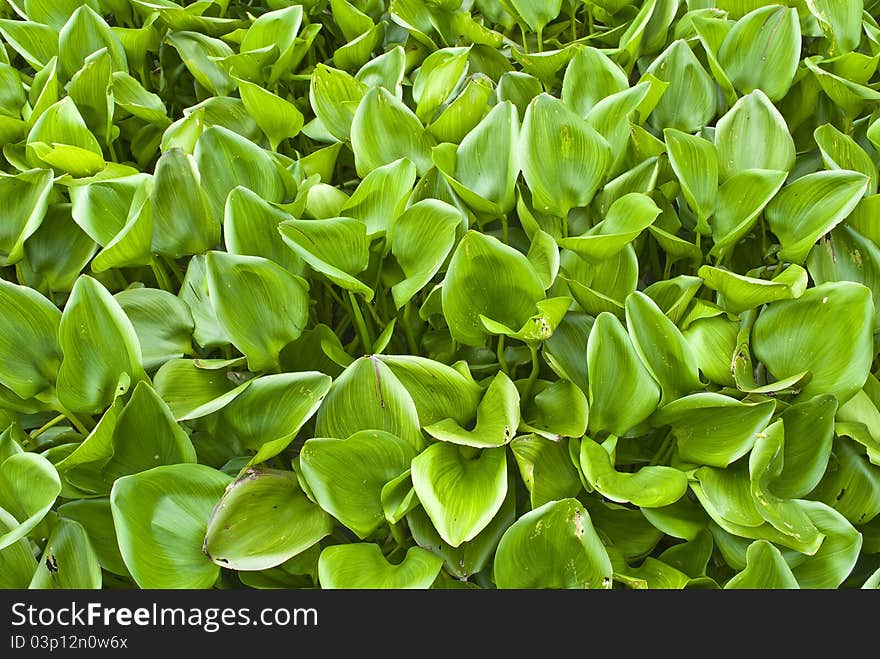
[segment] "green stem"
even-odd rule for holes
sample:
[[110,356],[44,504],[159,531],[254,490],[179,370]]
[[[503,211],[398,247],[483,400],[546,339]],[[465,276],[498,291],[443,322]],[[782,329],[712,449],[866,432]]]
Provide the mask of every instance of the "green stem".
[[577,41],[577,28],[576,15],[577,9],[574,3],[572,3],[570,16],[571,16],[571,37],[572,41]]
[[530,394],[537,380],[540,369],[540,365],[538,357],[538,348],[536,344],[529,343],[528,346],[530,352],[532,363],[532,367],[524,388],[522,396],[523,398],[527,398]]
[[673,433],[670,431],[666,436],[652,458],[649,464],[651,465],[664,464],[668,461],[668,457],[671,453],[673,447],[674,437]]
[[505,335],[501,334],[498,338],[497,347],[497,356],[498,362],[502,372],[506,375],[510,375],[509,371],[508,366],[504,357]]
[[35,439],[42,434],[47,430],[56,425],[67,418],[64,414],[60,414],[54,418],[35,431],[31,433],[31,439]]
[[349,290],[348,294],[352,315],[359,339],[360,339],[362,349],[365,354],[371,350],[373,342],[370,336],[364,319],[354,293]]
[[163,257],[164,262],[172,272],[180,285],[182,285],[185,275],[182,269],[173,258]]
[[543,28],[541,28],[536,31],[537,43],[538,52],[542,54],[544,49],[543,44],[542,34],[543,32]]
[[522,37],[522,41],[523,51],[527,55],[529,52],[525,27],[521,22],[519,25]]
[[83,435],[89,435],[90,431],[88,428],[74,413],[67,409],[59,403],[56,407],[59,412],[71,422],[78,432],[79,432]]
[[405,335],[410,353],[414,355],[420,355],[417,342],[411,326],[412,306],[411,301],[408,301],[404,307],[402,320]]
[[399,547],[406,547],[408,544],[407,539],[403,532],[402,525],[399,521],[398,523],[390,525],[392,535],[395,541]]

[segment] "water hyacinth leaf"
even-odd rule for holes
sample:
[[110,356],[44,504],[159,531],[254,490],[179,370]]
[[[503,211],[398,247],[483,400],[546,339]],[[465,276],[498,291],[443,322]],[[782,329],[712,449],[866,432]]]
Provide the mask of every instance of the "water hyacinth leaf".
[[122,557],[135,582],[142,588],[210,588],[220,575],[220,569],[201,551],[212,511],[232,479],[228,475],[204,465],[180,464],[159,467],[118,479],[114,484],[111,493],[111,508]]
[[586,117],[592,108],[602,99],[625,90],[629,87],[626,75],[622,69],[601,50],[591,47],[586,47],[579,50],[567,66],[561,93],[562,100],[582,117]]
[[193,337],[198,345],[202,347],[210,347],[226,345],[230,343],[230,339],[219,321],[210,299],[206,267],[206,259],[204,255],[195,255],[189,261],[185,275],[178,295],[188,306],[192,315],[194,323]]
[[0,535],[0,550],[4,550],[26,536],[35,528],[51,509],[62,488],[61,481],[55,468],[48,460],[39,454],[23,452],[9,456],[0,465],[0,512],[5,513],[0,521],[0,527],[5,527]]
[[305,262],[285,243],[278,228],[280,223],[290,219],[290,215],[279,208],[267,202],[254,192],[244,187],[239,186],[231,190],[227,198],[223,223],[223,237],[228,252],[240,255],[261,257],[273,261],[295,275],[305,275]]
[[637,471],[630,473],[617,471],[605,447],[585,437],[580,446],[580,465],[590,485],[608,499],[621,503],[631,503],[641,508],[652,508],[670,505],[682,497],[687,490],[687,478],[683,472],[672,467],[662,466],[643,466]]
[[721,316],[702,318],[694,321],[683,331],[683,335],[689,344],[696,357],[700,373],[710,381],[719,384],[729,386],[735,386],[735,381],[731,371],[731,366],[737,346],[737,337],[739,330],[739,323]]
[[16,264],[24,255],[25,242],[38,230],[47,212],[52,186],[52,171],[47,169],[33,169],[14,175],[0,174],[0,204],[5,220],[0,231],[0,263],[7,265]]
[[742,402],[723,394],[704,392],[682,397],[661,408],[651,420],[656,425],[669,425],[677,440],[678,453],[684,461],[723,468],[748,453],[754,444],[757,434],[765,428],[774,412],[775,404],[772,400],[754,403]]
[[660,215],[661,211],[653,200],[645,194],[635,192],[621,196],[612,203],[604,219],[579,236],[563,238],[557,242],[559,246],[572,251],[589,261],[603,261],[616,255],[630,243]]
[[47,299],[32,289],[0,279],[0,304],[4,311],[0,320],[1,333],[0,346],[0,383],[24,399],[29,399],[54,385],[61,361],[61,351],[57,337],[62,313]]
[[25,258],[17,264],[17,271],[20,282],[46,295],[69,292],[78,276],[95,254],[98,246],[71,218],[71,204],[55,204],[48,207],[46,215],[37,230],[27,241],[24,247]]
[[[506,531],[499,544],[493,569],[495,582],[498,588],[583,588],[610,589],[613,569],[607,552],[595,530],[589,514],[577,500],[569,498],[550,502],[522,516]],[[561,570],[554,566],[564,566]]]
[[200,254],[217,246],[220,238],[220,226],[218,218],[212,215],[207,196],[201,185],[201,177],[195,159],[189,154],[176,147],[166,151],[160,158],[156,166],[151,196],[153,222],[152,251],[176,258],[188,254]]
[[592,108],[586,118],[587,123],[597,131],[608,143],[614,157],[609,168],[609,175],[619,172],[621,166],[625,157],[625,148],[631,137],[631,125],[630,118],[644,105],[652,88],[651,81],[642,81],[631,88],[603,99]]
[[369,262],[369,244],[365,223],[346,216],[316,220],[300,220],[290,219],[281,223],[278,228],[285,243],[312,268],[325,276],[332,282],[353,293],[361,294],[369,300],[373,298],[373,291],[364,283],[355,277],[367,267]]
[[[185,431],[177,424],[168,406],[146,382],[139,382],[124,409],[118,404],[104,416],[93,432],[68,456],[56,465],[66,484],[91,495],[108,495],[114,481],[119,477],[140,472],[161,465],[196,462],[196,453]],[[140,438],[136,443],[129,440],[134,436]]]
[[[596,317],[587,344],[587,364],[589,387],[589,428],[592,433],[604,431],[621,436],[644,421],[654,412],[660,401],[660,388],[640,358],[621,322],[612,314],[605,312]],[[621,401],[628,401],[622,406]]]
[[769,227],[779,238],[782,248],[780,256],[793,262],[802,263],[819,237],[828,232],[841,222],[852,212],[867,189],[869,179],[863,174],[846,170],[816,172],[800,178],[784,188],[767,206],[766,215]]
[[832,459],[837,468],[826,472],[819,484],[810,494],[811,498],[831,506],[851,523],[861,525],[870,522],[880,514],[880,479],[876,470],[870,466],[864,453],[864,449],[848,438],[837,436],[832,447]]
[[665,405],[683,395],[702,388],[699,378],[698,367],[695,355],[677,327],[663,313],[651,299],[642,293],[636,292],[627,297],[625,306],[628,331],[636,352],[655,380],[659,383],[662,395],[660,405]]
[[122,559],[117,542],[110,505],[110,501],[108,497],[72,500],[58,507],[58,512],[62,519],[71,520],[81,525],[84,529],[101,568],[116,575],[127,576],[128,572]]
[[101,568],[85,529],[75,521],[62,518],[52,531],[29,586],[30,589],[100,589],[102,585]]
[[840,54],[849,52],[857,48],[861,39],[863,6],[863,2],[843,3],[837,3],[830,0],[806,0],[806,6],[815,17],[826,36],[834,42],[834,54]]
[[832,393],[842,403],[849,399],[863,386],[868,374],[872,357],[872,332],[874,312],[870,290],[859,284],[848,282],[835,282],[813,287],[796,300],[783,300],[772,303],[759,316],[754,326],[751,345],[754,354],[778,380],[796,373],[809,370],[811,378],[801,390],[798,400],[804,400],[818,394]]
[[300,467],[302,474],[319,505],[362,539],[369,537],[385,522],[385,513],[382,501],[382,493],[384,485],[407,471],[416,452],[409,443],[385,431],[366,430],[355,433],[346,439],[316,438],[307,440],[300,454]]
[[[204,552],[216,565],[230,569],[250,571],[261,570],[277,566],[307,549],[331,532],[332,524],[328,515],[308,499],[302,491],[293,472],[270,469],[248,469],[228,486],[210,516],[204,539]],[[267,516],[272,516],[272,524],[263,523]]]
[[[517,153],[517,140],[519,136],[519,119],[515,106],[509,102],[503,102],[494,106],[476,127],[467,134],[455,150],[436,146],[433,152],[433,161],[454,190],[475,212],[501,217],[512,210],[515,204],[515,185],[519,169],[519,157]],[[485,158],[486,153],[493,153],[493,167],[486,167]]]
[[808,280],[807,270],[793,263],[770,280],[748,277],[711,266],[702,266],[698,272],[707,287],[718,292],[721,297],[723,306],[735,314],[777,300],[798,298],[806,291]]
[[[212,360],[174,359],[163,364],[154,376],[155,390],[167,404],[178,421],[196,419],[220,410],[232,401],[253,383],[252,379],[237,384],[225,369],[233,364],[223,359],[216,365]],[[245,362],[243,357],[239,362]]]
[[445,419],[453,419],[463,426],[475,418],[477,407],[484,392],[471,376],[443,363],[428,358],[411,355],[382,355],[376,357],[390,369],[413,399],[422,426],[427,426]]
[[217,60],[235,55],[231,47],[223,41],[198,32],[184,31],[176,31],[168,34],[166,40],[179,54],[181,59],[197,82],[217,96],[228,96],[236,87],[235,82]]
[[36,70],[41,70],[54,57],[58,56],[58,32],[50,26],[42,23],[28,20],[23,21],[4,18],[0,20],[0,32],[3,36],[6,43],[22,56],[22,58]]
[[358,174],[363,177],[373,170],[406,157],[415,165],[419,174],[424,174],[431,166],[431,150],[434,140],[426,131],[417,116],[389,91],[382,87],[377,87],[368,91],[360,102],[353,117],[351,127],[351,142]]
[[97,139],[88,129],[72,98],[66,97],[45,110],[36,121],[27,136],[27,152],[29,160],[33,160],[35,165],[42,163],[69,173],[73,176],[80,177],[94,175],[106,166],[100,145]]
[[774,478],[772,485],[773,491],[783,498],[801,498],[807,495],[819,482],[827,467],[832,448],[832,441],[834,434],[834,418],[839,404],[833,396],[824,394],[787,408],[780,417],[784,423],[785,433],[781,473]]
[[426,286],[443,265],[454,245],[458,226],[462,224],[463,216],[456,208],[442,201],[427,199],[413,204],[392,223],[390,234],[391,251],[404,272],[405,278],[391,287],[396,308],[401,309],[421,290]]
[[559,380],[551,384],[539,380],[533,388],[533,396],[524,406],[520,428],[553,440],[559,440],[565,437],[580,437],[586,432],[589,418],[589,409],[587,397],[574,383],[566,380]]
[[58,34],[58,54],[63,78],[70,79],[75,71],[81,68],[84,61],[88,56],[103,48],[107,48],[114,70],[126,71],[128,67],[125,51],[118,38],[99,13],[86,3],[73,12]]
[[756,588],[767,589],[795,589],[799,588],[797,580],[779,550],[772,544],[765,540],[758,540],[749,545],[747,556],[747,564],[745,568],[729,580],[725,585],[725,589],[752,589]]
[[248,188],[269,202],[281,202],[285,195],[284,184],[271,157],[261,148],[238,134],[220,126],[211,126],[202,133],[196,145],[194,155],[204,190],[214,217],[218,222],[222,219],[227,197],[230,191],[239,185]]
[[355,543],[346,545],[333,545],[325,548],[321,553],[319,561],[319,580],[322,588],[365,589],[428,589],[439,575],[444,560],[419,547],[410,547],[400,565],[391,564],[387,561],[378,545],[371,543]]
[[316,434],[320,437],[344,439],[362,430],[382,430],[403,439],[419,450],[423,444],[418,413],[413,399],[389,367],[376,355],[356,360],[334,381],[328,394],[317,413]]
[[763,91],[758,89],[742,97],[716,124],[715,143],[718,152],[721,180],[725,181],[742,172],[753,169],[774,170],[786,172],[790,171],[795,162],[795,145],[783,117]]
[[468,57],[470,48],[464,47],[438,49],[426,57],[414,76],[412,91],[414,100],[416,104],[415,112],[420,121],[427,123],[432,119],[435,112],[448,98],[464,77],[469,67]]
[[295,105],[289,101],[270,92],[256,84],[243,80],[236,80],[240,94],[245,107],[266,135],[273,150],[285,139],[296,136],[302,128],[304,121],[303,115]]
[[870,156],[852,137],[843,133],[830,124],[824,124],[814,131],[814,138],[822,154],[823,160],[827,168],[834,169],[855,171],[868,176],[870,180],[866,192],[866,196],[875,195],[877,190],[878,171]]
[[269,369],[278,365],[278,355],[284,346],[299,337],[307,322],[308,294],[305,282],[273,262],[259,257],[240,256],[213,251],[207,254],[206,269],[210,298],[218,319],[233,343],[247,356],[250,369],[256,371]]
[[718,257],[727,252],[742,238],[748,233],[766,206],[782,187],[787,177],[787,171],[752,169],[743,171],[730,177],[719,189],[716,197],[715,212],[711,226],[714,245],[710,251],[711,256]]
[[58,398],[64,406],[74,411],[95,413],[105,408],[117,394],[124,393],[138,382],[146,378],[142,361],[142,353],[136,331],[120,305],[98,281],[84,274],[76,281],[60,321],[58,340],[64,356],[58,374]]
[[699,233],[708,233],[707,219],[714,211],[716,195],[718,190],[718,159],[715,147],[708,140],[672,129],[665,129],[664,136],[669,155],[670,163],[682,187],[682,191],[691,209],[697,216]]
[[416,166],[405,157],[393,162],[373,170],[362,180],[353,194],[343,205],[340,210],[343,215],[362,221],[367,227],[367,235],[374,236],[387,232],[403,211],[416,179]]
[[501,507],[507,493],[507,469],[505,451],[499,448],[481,450],[474,456],[464,452],[472,449],[445,442],[439,442],[431,445],[412,460],[411,476],[416,493],[437,531],[446,543],[456,547],[473,538],[489,524]]
[[472,430],[465,429],[453,418],[446,419],[425,427],[427,433],[439,441],[478,448],[489,448],[503,446],[511,441],[520,423],[520,396],[514,384],[506,374],[499,372],[488,386],[482,399],[477,407],[476,422]]
[[815,554],[798,563],[792,565],[792,571],[801,588],[824,589],[838,589],[855,567],[863,542],[862,534],[844,518],[841,514],[825,504],[815,501],[803,501],[800,505],[816,527],[825,537],[822,545]]
[[[37,561],[33,554],[30,543],[25,537],[0,550],[0,586],[4,589],[23,589],[27,588],[35,571],[38,567]],[[0,513],[0,534],[6,533],[15,523],[15,519],[9,519],[9,514]]]
[[520,328],[534,312],[536,303],[544,298],[544,288],[540,278],[524,255],[495,238],[470,230],[461,241],[452,256],[442,290],[443,313],[455,339],[467,345],[479,346],[483,344],[488,333],[480,320],[481,315],[513,328]]
[[357,108],[367,91],[367,87],[346,72],[318,63],[310,80],[310,103],[315,114],[329,133],[339,141],[348,141]]
[[480,320],[485,329],[492,334],[509,336],[520,340],[533,347],[549,338],[569,310],[572,300],[569,296],[561,296],[538,301],[536,305],[538,312],[527,320],[519,330],[514,329],[480,314]]
[[[598,133],[561,101],[547,94],[541,94],[528,105],[522,125],[519,149],[519,157],[523,174],[531,192],[536,208],[559,217],[566,217],[570,209],[588,205],[604,180],[611,156],[608,144]],[[556,155],[551,162],[537,156],[545,151]]]
[[157,368],[170,359],[192,353],[192,336],[194,324],[189,308],[181,299],[165,291],[147,288],[132,288],[117,293],[114,297],[133,325],[142,351],[143,367],[149,371]]
[[716,97],[715,86],[711,78],[703,68],[686,41],[680,39],[675,41],[653,61],[646,71],[661,81],[670,83],[650,116],[650,121],[655,128],[661,129],[667,127],[676,129],[688,133],[692,133],[706,126],[715,115],[716,107]]
[[515,438],[511,443],[511,449],[518,466],[520,475],[530,494],[530,502],[533,509],[541,506],[548,502],[574,497],[581,491],[582,485],[568,453],[568,448],[563,442],[551,440],[536,434],[531,434]]
[[298,372],[264,376],[253,381],[249,387],[222,409],[221,413],[224,425],[245,447],[257,451],[249,464],[255,464],[266,461],[284,450],[309,418],[313,416],[330,388],[331,377],[317,372]]
[[736,22],[725,38],[718,53],[718,58],[731,82],[737,90],[745,95],[759,88],[774,102],[780,101],[787,93],[793,82],[799,61],[801,46],[801,33],[797,10],[773,5],[755,9]]

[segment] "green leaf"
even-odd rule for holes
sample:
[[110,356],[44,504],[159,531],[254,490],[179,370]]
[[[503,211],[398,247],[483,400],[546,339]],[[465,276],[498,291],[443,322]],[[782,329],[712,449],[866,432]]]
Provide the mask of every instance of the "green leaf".
[[794,264],[781,271],[771,280],[761,279],[739,275],[733,272],[710,266],[702,266],[698,273],[708,288],[718,291],[721,305],[735,314],[778,300],[799,298],[806,290],[808,282],[807,270]]
[[658,406],[660,399],[660,388],[640,358],[621,322],[612,314],[605,312],[597,317],[589,336],[587,347],[587,365],[589,382],[590,432],[595,433],[605,431],[618,435],[622,435],[648,418]]
[[814,131],[813,135],[822,155],[822,159],[828,169],[856,171],[869,177],[870,181],[866,192],[866,196],[877,194],[878,172],[876,166],[866,151],[851,137],[843,133],[830,124],[824,124]]
[[344,545],[335,545],[327,547],[322,551],[319,561],[319,580],[323,588],[364,589],[428,589],[440,572],[443,563],[442,559],[418,547],[410,547],[401,564],[392,564],[387,561],[378,545],[371,543],[356,543]]
[[669,84],[650,116],[651,124],[657,129],[672,128],[688,133],[692,133],[706,126],[716,114],[716,97],[715,84],[700,63],[685,40],[679,39],[674,42],[653,61],[645,71],[661,81]]
[[751,343],[754,354],[775,378],[781,379],[807,369],[812,377],[801,390],[799,399],[804,400],[818,394],[832,393],[842,403],[852,397],[865,383],[872,358],[872,331],[874,312],[870,290],[858,284],[849,282],[823,284],[807,290],[798,300],[783,300],[772,303],[759,316],[754,326]]
[[[603,182],[610,159],[609,147],[606,141],[582,119],[560,101],[546,94],[541,94],[528,105],[522,125],[519,154],[523,175],[531,191],[536,208],[559,217],[566,217],[570,209],[585,206],[591,201]],[[549,161],[538,154],[553,152],[554,158]]]
[[[79,492],[91,496],[109,494],[114,481],[121,476],[133,474],[161,465],[196,462],[196,453],[186,433],[176,422],[168,406],[146,382],[140,382],[135,388],[129,401],[123,408],[118,404],[106,412],[97,426],[73,452],[56,465],[67,486],[64,494]],[[132,442],[131,437],[138,437],[138,442]]]
[[799,588],[798,582],[788,566],[779,550],[766,540],[758,540],[749,545],[747,556],[747,566],[727,582],[723,588],[728,589],[742,588],[747,589],[794,589]]
[[219,126],[212,126],[204,131],[197,141],[194,154],[204,190],[214,217],[218,222],[222,218],[228,193],[237,186],[242,186],[251,190],[269,202],[281,202],[286,194],[283,182],[271,157],[261,148],[238,134]]
[[238,79],[237,82],[242,101],[249,114],[253,117],[269,140],[272,151],[276,150],[278,146],[284,139],[296,136],[300,131],[304,122],[303,115],[295,105],[289,101],[270,92],[254,83]]
[[541,506],[548,502],[577,496],[582,487],[579,477],[570,458],[567,445],[561,441],[549,439],[536,434],[531,434],[515,438],[510,445],[522,479],[530,493],[530,502],[533,509]]
[[128,69],[127,58],[121,42],[99,13],[87,4],[83,4],[73,12],[58,33],[58,48],[59,62],[63,79],[70,79],[73,73],[82,67],[84,60],[96,51],[106,47],[112,60],[113,70],[124,71]]
[[102,585],[101,567],[84,528],[77,522],[62,518],[53,529],[29,586],[30,589],[100,589]]
[[767,207],[766,214],[769,227],[778,237],[782,246],[781,257],[801,264],[817,240],[841,222],[852,212],[867,189],[869,180],[864,174],[843,170],[817,172],[798,179],[784,188]]
[[367,92],[367,86],[361,83],[348,73],[319,63],[310,78],[310,103],[315,114],[329,133],[339,141],[348,141],[357,108]]
[[655,380],[659,383],[662,394],[660,404],[662,406],[688,393],[702,388],[699,376],[696,358],[689,345],[676,326],[668,319],[651,299],[642,293],[636,292],[627,297],[625,306],[628,331],[636,352]]
[[293,472],[268,469],[259,470],[249,469],[228,486],[210,516],[204,540],[204,553],[215,564],[228,569],[248,571],[261,570],[277,566],[309,548],[332,531],[332,524],[328,515],[305,497]]
[[484,316],[511,328],[521,328],[535,311],[537,302],[544,298],[544,288],[540,278],[524,255],[493,237],[470,230],[461,241],[452,256],[442,290],[443,313],[455,339],[467,345],[478,346],[483,344],[488,333],[479,317]]
[[60,321],[58,339],[63,358],[58,375],[58,398],[64,406],[74,411],[96,413],[104,409],[118,395],[124,393],[139,381],[147,378],[143,369],[141,348],[134,327],[119,304],[97,280],[84,275],[79,278],[74,286]]
[[669,425],[677,441],[678,452],[682,459],[689,462],[723,468],[748,453],[754,444],[757,434],[765,428],[774,412],[775,403],[771,400],[756,403],[744,402],[717,393],[701,392],[680,398],[661,408],[651,419],[655,426]]
[[178,148],[170,148],[160,157],[155,169],[153,189],[151,195],[153,219],[152,248],[154,252],[176,258],[190,254],[200,254],[217,246],[220,239],[220,225],[217,216],[213,216],[207,196],[201,185],[201,178],[195,158]]
[[632,473],[622,472],[615,470],[611,457],[604,446],[585,437],[580,446],[580,464],[589,484],[606,498],[621,503],[631,503],[642,508],[654,508],[670,505],[682,497],[687,490],[687,478],[683,472],[672,467],[662,466],[644,466]]
[[68,502],[58,507],[58,512],[62,519],[67,519],[78,523],[84,528],[101,568],[116,575],[128,576],[128,571],[122,559],[118,545],[111,510],[109,497],[82,499]]
[[3,531],[0,535],[0,550],[4,550],[29,534],[41,521],[51,509],[62,489],[61,481],[53,465],[43,456],[33,453],[17,453],[6,458],[0,465],[0,527]]
[[220,499],[231,478],[223,473],[203,465],[180,464],[162,466],[118,479],[114,484],[111,493],[111,507],[122,557],[136,584],[142,588],[210,588],[220,575],[220,569],[203,552],[202,548],[210,516],[215,505]]
[[268,370],[278,365],[278,355],[284,346],[299,337],[307,322],[308,308],[307,286],[304,281],[273,262],[259,257],[241,256],[212,251],[207,254],[206,267],[210,298],[219,320],[232,342],[248,359],[249,368],[254,371]]
[[366,225],[361,221],[345,217],[336,217],[317,220],[302,220],[290,219],[279,224],[279,230],[285,243],[301,258],[315,270],[346,290],[363,295],[369,301],[373,296],[373,290],[354,276],[367,268],[369,261],[369,241],[367,235]]
[[223,234],[227,251],[234,254],[261,257],[273,261],[295,275],[303,275],[305,271],[305,263],[284,241],[278,228],[280,223],[290,219],[290,215],[279,208],[263,200],[259,195],[244,187],[239,186],[231,190],[227,198],[223,224]]
[[669,154],[670,163],[682,187],[682,191],[692,211],[697,215],[699,233],[708,233],[707,219],[713,214],[718,187],[718,158],[714,145],[707,140],[672,129],[666,129],[663,134]]
[[562,100],[580,116],[585,117],[598,102],[611,95],[627,90],[629,86],[626,74],[615,62],[599,49],[591,47],[586,47],[579,50],[569,63],[565,73],[561,94]]
[[466,455],[458,445],[442,442],[431,445],[412,460],[412,478],[415,491],[433,524],[444,541],[455,547],[473,538],[488,525],[501,507],[507,492],[507,474],[505,450],[498,448],[479,451],[476,456]]
[[756,8],[736,22],[725,38],[718,54],[719,60],[730,80],[737,90],[745,95],[760,88],[771,101],[778,102],[785,96],[794,81],[801,50],[801,33],[797,10],[776,5]]
[[242,446],[257,451],[248,464],[256,464],[266,461],[282,452],[292,441],[303,426],[316,412],[330,388],[332,379],[327,375],[313,371],[267,375],[252,380],[250,385],[220,411],[224,431],[239,441]]
[[763,91],[757,89],[743,96],[716,124],[715,141],[719,159],[721,180],[725,181],[747,170],[758,169],[789,172],[795,163],[795,145],[783,117]]
[[384,485],[407,471],[416,452],[409,443],[387,432],[374,430],[366,430],[355,433],[346,439],[315,438],[307,440],[300,454],[300,465],[302,474],[319,505],[350,529],[361,539],[369,538],[386,520],[381,496]]
[[415,112],[420,121],[427,123],[432,119],[436,111],[449,97],[466,75],[469,66],[468,59],[470,49],[465,47],[439,49],[426,57],[419,68],[415,73],[412,87],[413,99],[416,105]]
[[28,159],[65,171],[76,177],[89,176],[95,174],[106,166],[100,145],[95,137],[88,129],[72,98],[66,97],[45,110],[36,121],[27,136],[27,147]]
[[385,234],[402,213],[412,190],[416,177],[416,169],[413,163],[404,157],[387,165],[374,169],[361,181],[352,196],[342,205],[340,212],[344,215],[361,221],[366,224],[368,237]]
[[863,7],[863,2],[839,3],[829,0],[806,0],[806,6],[815,17],[824,33],[834,44],[833,54],[839,54],[849,52],[857,48],[861,40]]
[[189,31],[176,31],[168,34],[165,39],[178,53],[185,66],[198,83],[217,96],[228,96],[236,87],[235,82],[219,63],[222,58],[233,56],[234,52],[225,42],[201,33]]
[[418,413],[413,399],[388,366],[376,355],[355,360],[334,382],[317,415],[316,434],[321,437],[344,439],[362,430],[383,430],[404,440],[418,450],[423,444]]
[[24,257],[25,243],[40,227],[47,212],[53,181],[52,171],[45,169],[34,169],[14,175],[0,174],[0,211],[5,219],[0,229],[0,265],[13,265]]
[[551,384],[545,381],[537,381],[532,391],[534,396],[524,406],[520,428],[556,441],[566,437],[580,437],[587,431],[589,412],[587,397],[574,383],[566,380],[558,380]]
[[192,353],[192,336],[194,325],[190,310],[184,302],[172,294],[162,290],[146,288],[133,288],[122,291],[114,296],[116,300],[131,322],[141,347],[144,369],[149,370],[156,369],[168,360]]
[[714,245],[708,254],[717,258],[729,251],[748,233],[766,206],[782,187],[787,177],[786,171],[752,169],[742,171],[730,177],[719,189],[716,197],[715,212],[711,225]]
[[583,588],[610,589],[613,568],[607,552],[595,530],[589,514],[577,500],[569,498],[550,502],[522,516],[506,531],[499,544],[494,564],[494,579],[498,588]]
[[2,311],[0,339],[0,383],[24,399],[29,399],[53,386],[61,363],[61,351],[58,341],[58,330],[61,319],[61,312],[49,300],[30,288],[0,280],[0,305]]
[[805,496],[818,484],[827,468],[832,448],[832,441],[834,434],[834,418],[839,404],[832,395],[819,395],[804,402],[793,405],[785,410],[781,416],[785,429],[785,435],[782,471],[775,478],[772,484],[773,491],[783,498],[800,498]]
[[445,442],[478,448],[491,448],[505,445],[512,439],[520,422],[520,396],[513,382],[503,372],[499,372],[488,386],[482,399],[477,407],[476,422],[472,430],[464,429],[454,418],[448,418],[425,427],[425,431],[434,438]]
[[630,193],[622,196],[612,203],[604,219],[579,236],[564,238],[558,241],[560,247],[571,250],[583,258],[594,262],[603,261],[616,255],[639,236],[643,230],[649,227],[662,212],[649,196],[639,193]]
[[28,20],[5,19],[0,19],[0,32],[3,36],[6,43],[22,56],[29,65],[38,71],[46,66],[52,58],[58,56],[58,31],[51,26]]
[[381,86],[368,91],[360,102],[353,117],[351,127],[351,143],[358,175],[363,177],[373,170],[402,158],[407,158],[415,165],[419,174],[423,175],[431,166],[431,150],[434,140],[425,130],[419,118],[405,105],[390,92]]
[[458,227],[463,221],[463,215],[455,208],[439,200],[427,199],[413,204],[393,222],[389,235],[391,251],[403,271],[405,278],[392,286],[391,290],[395,305],[399,309],[408,304],[417,293],[426,287],[445,262],[454,244]]
[[236,386],[231,375],[223,370],[231,364],[227,361],[220,361],[219,366],[208,360],[174,359],[163,364],[154,377],[156,391],[168,405],[176,419],[180,421],[196,419],[217,411],[227,405],[251,385],[254,380],[247,380]]
[[722,315],[708,318],[700,318],[690,323],[683,333],[696,358],[701,374],[710,381],[722,385],[735,386],[735,380],[731,370],[732,364],[737,346],[737,337],[739,330],[739,323],[728,319]]

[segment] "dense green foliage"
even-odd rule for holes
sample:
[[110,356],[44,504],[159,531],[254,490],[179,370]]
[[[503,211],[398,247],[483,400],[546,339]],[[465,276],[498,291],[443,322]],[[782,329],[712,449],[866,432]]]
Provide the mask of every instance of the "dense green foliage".
[[453,588],[876,588],[880,579],[880,74],[880,3],[871,0],[205,0],[0,0],[0,588]]

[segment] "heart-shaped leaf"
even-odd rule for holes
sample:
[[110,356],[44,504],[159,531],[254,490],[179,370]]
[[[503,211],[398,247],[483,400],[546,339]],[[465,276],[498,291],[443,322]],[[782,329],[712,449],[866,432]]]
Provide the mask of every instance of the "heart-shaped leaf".
[[372,543],[355,543],[346,545],[335,545],[327,547],[322,551],[319,561],[319,580],[323,588],[364,589],[428,589],[440,572],[443,563],[442,559],[418,547],[409,548],[401,564],[391,564],[383,555],[379,546]]

